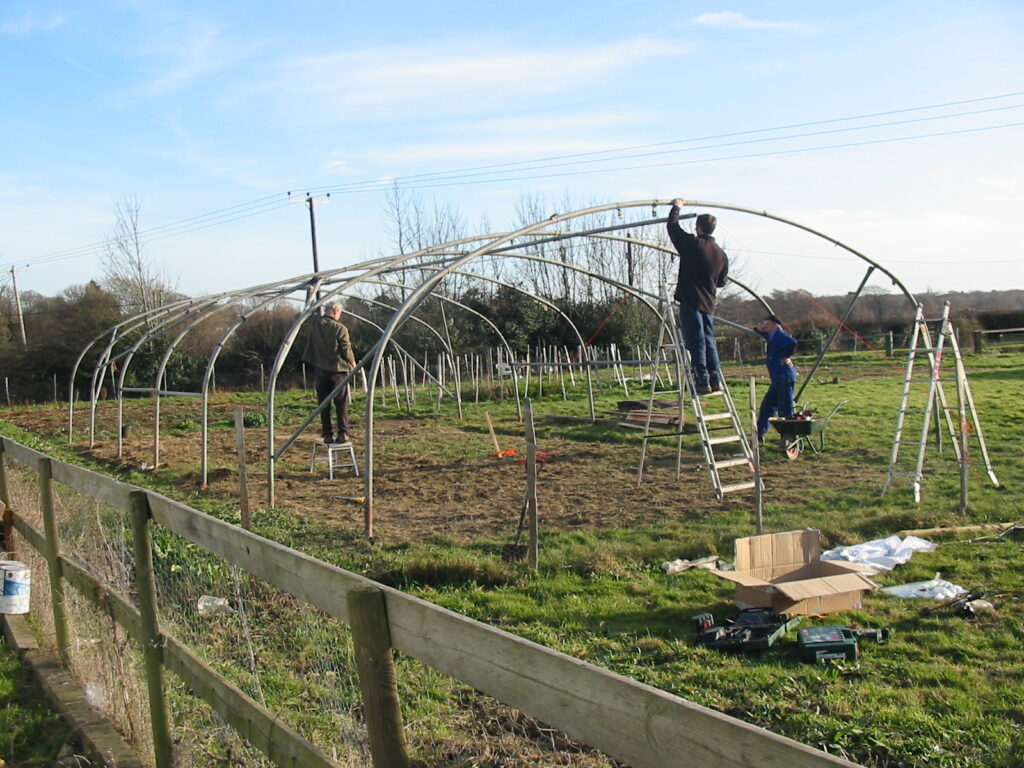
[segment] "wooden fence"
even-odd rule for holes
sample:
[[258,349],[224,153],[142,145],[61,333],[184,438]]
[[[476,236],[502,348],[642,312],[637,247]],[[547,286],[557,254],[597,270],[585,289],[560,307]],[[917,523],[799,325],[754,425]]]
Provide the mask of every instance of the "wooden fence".
[[[4,457],[38,473],[44,532],[34,529],[16,510],[5,512],[4,527],[8,549],[12,548],[12,528],[47,560],[58,650],[67,657],[68,629],[63,612],[63,591],[68,585],[125,629],[142,646],[157,768],[171,768],[173,758],[163,680],[164,669],[176,674],[248,742],[283,768],[324,768],[338,766],[330,757],[214,670],[158,625],[150,528],[157,523],[236,567],[351,625],[372,759],[376,768],[408,765],[391,657],[393,648],[636,768],[691,766],[706,768],[815,768],[855,764],[453,612],[306,555],[160,495],[51,458],[7,438],[0,438],[0,498],[10,507]],[[96,578],[86,564],[60,552],[52,491],[55,481],[131,515],[136,573],[137,605]]]

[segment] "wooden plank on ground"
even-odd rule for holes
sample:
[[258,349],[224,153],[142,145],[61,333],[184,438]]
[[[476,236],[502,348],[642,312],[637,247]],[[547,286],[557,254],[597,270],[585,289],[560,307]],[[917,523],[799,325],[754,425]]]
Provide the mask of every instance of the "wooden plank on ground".
[[51,652],[39,649],[24,617],[19,615],[3,616],[3,633],[8,645],[20,653],[55,710],[60,713],[72,729],[85,757],[94,765],[116,766],[116,768],[145,768],[145,764],[138,758],[108,720],[88,703],[84,692],[75,680],[61,668],[56,656]]
[[668,765],[708,768],[798,768],[851,767],[855,764],[614,673],[393,590],[386,591],[393,647],[507,704],[521,710],[636,768],[663,768]]
[[366,578],[329,564],[196,510],[154,492],[148,492],[152,518],[169,529],[230,563],[347,623],[347,592],[355,586],[374,583]]

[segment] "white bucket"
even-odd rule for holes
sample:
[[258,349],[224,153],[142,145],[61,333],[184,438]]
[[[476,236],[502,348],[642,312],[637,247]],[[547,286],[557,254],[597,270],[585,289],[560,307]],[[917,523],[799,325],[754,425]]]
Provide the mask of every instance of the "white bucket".
[[29,614],[30,600],[31,571],[28,565],[17,561],[5,561],[0,561],[0,572],[3,578],[3,588],[0,597],[0,614]]

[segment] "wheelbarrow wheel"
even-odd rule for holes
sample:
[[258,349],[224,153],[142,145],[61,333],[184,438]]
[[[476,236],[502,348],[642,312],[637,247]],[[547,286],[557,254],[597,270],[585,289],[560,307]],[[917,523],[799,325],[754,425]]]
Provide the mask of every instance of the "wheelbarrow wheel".
[[794,460],[799,456],[800,450],[800,438],[795,436],[783,436],[779,442],[780,452],[784,454],[789,460]]

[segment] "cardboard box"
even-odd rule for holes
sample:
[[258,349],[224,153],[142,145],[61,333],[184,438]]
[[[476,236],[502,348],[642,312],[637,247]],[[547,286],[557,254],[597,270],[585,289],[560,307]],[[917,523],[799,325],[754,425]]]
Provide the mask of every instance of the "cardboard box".
[[879,587],[864,574],[872,572],[850,562],[821,560],[821,540],[819,530],[806,530],[741,538],[735,541],[735,571],[712,570],[717,575],[738,585],[734,601],[742,607],[762,607],[793,615],[819,615],[845,610],[860,608],[864,592]]

